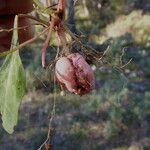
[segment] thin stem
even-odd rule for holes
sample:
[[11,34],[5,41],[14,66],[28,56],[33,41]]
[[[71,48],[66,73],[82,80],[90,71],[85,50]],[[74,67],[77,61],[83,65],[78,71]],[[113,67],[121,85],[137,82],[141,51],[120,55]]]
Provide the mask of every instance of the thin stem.
[[103,54],[99,59],[100,60],[105,56],[108,51],[110,47],[109,45],[106,50],[105,50]]
[[11,31],[16,30],[25,29],[31,27],[33,25],[42,25],[40,24],[31,24],[29,25],[16,28],[5,29],[1,29],[0,32],[13,32]]
[[52,122],[56,114],[56,79],[54,75],[54,92],[53,103],[53,107],[51,112],[48,126],[48,130],[47,137],[45,141],[44,140],[43,144],[37,149],[40,150],[44,147],[42,146],[45,146],[49,140],[49,143],[51,140],[51,136],[52,132],[51,131],[53,130],[52,126]]
[[132,57],[127,63],[120,67],[122,69],[131,63],[132,59]]
[[31,19],[36,21],[42,24],[42,25],[47,27],[48,25],[49,27],[49,23],[41,19],[39,19],[33,16],[25,14],[19,14],[18,17],[23,17]]
[[41,33],[40,33],[36,36],[19,45],[17,48],[13,49],[11,49],[7,51],[0,53],[0,56],[4,56],[8,55],[8,54],[18,50],[22,48],[28,44],[32,43],[33,42],[39,37],[45,33],[49,28],[44,29]]

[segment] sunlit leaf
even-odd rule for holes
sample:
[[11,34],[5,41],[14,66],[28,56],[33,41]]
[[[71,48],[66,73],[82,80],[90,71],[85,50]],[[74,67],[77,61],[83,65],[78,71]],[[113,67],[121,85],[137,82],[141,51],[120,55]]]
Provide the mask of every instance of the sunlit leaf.
[[[15,52],[8,54],[1,68],[0,69],[0,110],[2,117],[3,126],[5,130],[9,133],[13,133],[14,129],[14,127],[17,123],[18,113],[19,106],[23,96],[25,92],[25,84],[26,86],[25,79],[25,73],[19,54],[19,50],[15,51]],[[18,45],[18,31],[16,30],[14,30],[13,34],[11,50],[17,47]],[[18,20],[18,16],[16,16],[15,19],[14,24],[14,28],[17,28]]]

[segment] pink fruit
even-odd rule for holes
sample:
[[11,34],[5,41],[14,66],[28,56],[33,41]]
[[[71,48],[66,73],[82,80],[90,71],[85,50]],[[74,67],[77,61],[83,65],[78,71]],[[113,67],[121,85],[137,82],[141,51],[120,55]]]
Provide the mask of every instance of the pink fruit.
[[83,95],[90,92],[94,88],[95,84],[94,75],[93,71],[89,65],[88,64],[83,57],[83,56],[78,53],[74,53],[67,56],[68,57],[63,57],[61,58],[56,62],[55,71],[56,76],[61,85],[69,91],[76,94]]

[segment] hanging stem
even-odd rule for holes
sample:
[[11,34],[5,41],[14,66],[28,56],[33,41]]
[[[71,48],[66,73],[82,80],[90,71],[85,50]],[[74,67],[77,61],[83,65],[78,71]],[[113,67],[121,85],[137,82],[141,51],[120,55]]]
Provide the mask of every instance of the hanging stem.
[[49,142],[51,142],[51,137],[53,129],[52,127],[52,123],[54,119],[56,112],[56,78],[54,75],[54,90],[53,101],[53,105],[52,110],[50,116],[48,127],[48,131],[46,140],[44,141],[42,145],[37,149],[40,150],[45,146],[47,146],[45,145]]
[[46,40],[43,45],[42,52],[42,67],[46,68],[45,67],[46,65],[45,57],[46,59],[46,51],[49,44],[52,32],[54,25],[53,21],[50,25],[48,33]]
[[62,12],[64,16],[65,8],[65,2],[67,1],[63,0],[59,0],[58,7],[57,8],[57,12],[62,11]]
[[64,54],[67,55],[69,54],[69,49],[67,47],[67,42],[65,32],[64,26],[62,24],[61,26],[57,32],[59,38],[61,43],[63,46]]

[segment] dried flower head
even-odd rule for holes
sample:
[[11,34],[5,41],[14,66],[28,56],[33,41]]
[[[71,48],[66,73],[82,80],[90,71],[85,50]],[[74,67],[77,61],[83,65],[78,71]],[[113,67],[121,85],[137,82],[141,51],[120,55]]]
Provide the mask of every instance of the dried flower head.
[[94,88],[95,84],[94,73],[90,66],[88,64],[83,57],[83,56],[78,53],[72,53],[66,57],[62,57],[56,62],[55,71],[55,72],[57,79],[64,88],[71,92],[76,94],[83,95],[90,92]]

